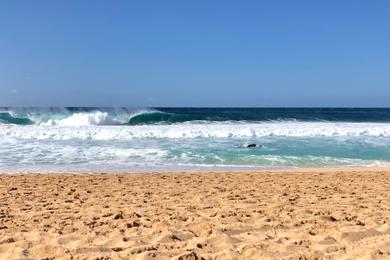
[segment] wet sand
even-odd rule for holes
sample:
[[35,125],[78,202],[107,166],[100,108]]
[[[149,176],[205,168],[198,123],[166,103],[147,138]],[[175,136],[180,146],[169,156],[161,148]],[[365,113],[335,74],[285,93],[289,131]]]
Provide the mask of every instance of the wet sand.
[[218,259],[337,259],[344,258],[390,259],[390,169],[386,168],[363,169],[316,169],[229,173],[174,173],[88,174],[0,174],[0,259]]

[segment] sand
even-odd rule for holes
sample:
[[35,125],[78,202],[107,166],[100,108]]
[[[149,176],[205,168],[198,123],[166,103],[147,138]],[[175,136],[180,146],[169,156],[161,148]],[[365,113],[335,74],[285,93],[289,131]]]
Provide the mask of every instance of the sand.
[[390,169],[316,169],[264,172],[220,173],[75,174],[0,174],[0,259],[222,259],[354,259],[358,258],[377,259],[390,259]]

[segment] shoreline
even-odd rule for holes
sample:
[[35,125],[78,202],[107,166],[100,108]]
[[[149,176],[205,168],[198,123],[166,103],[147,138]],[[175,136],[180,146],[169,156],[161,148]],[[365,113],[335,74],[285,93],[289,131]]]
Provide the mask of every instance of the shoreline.
[[225,169],[227,168],[219,169],[209,168],[202,170],[195,169],[193,170],[157,170],[123,171],[0,171],[0,175],[17,175],[32,174],[38,175],[42,174],[47,175],[80,175],[87,174],[94,175],[94,174],[98,175],[105,174],[103,175],[137,174],[195,174],[199,173],[203,174],[222,173],[251,173],[294,172],[315,172],[320,171],[324,172],[343,171],[341,172],[350,171],[366,171],[370,172],[375,171],[390,171],[390,166],[352,166],[350,167],[346,166],[334,167],[336,166],[326,167],[277,167],[273,168],[269,168],[251,169],[246,170],[242,169]]
[[365,258],[384,259],[390,256],[390,168],[308,168],[302,169],[244,172],[138,173],[93,174],[89,173],[73,174],[0,174],[0,259],[29,258],[77,258],[172,259],[269,259],[326,258],[330,259],[351,258]]

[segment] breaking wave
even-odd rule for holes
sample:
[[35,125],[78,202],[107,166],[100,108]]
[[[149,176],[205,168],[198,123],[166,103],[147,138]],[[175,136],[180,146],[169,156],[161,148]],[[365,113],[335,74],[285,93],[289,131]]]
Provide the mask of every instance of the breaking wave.
[[[151,112],[147,112],[136,115],[130,118],[128,124],[131,125],[153,124],[170,123],[181,123],[189,121],[206,120],[210,119],[206,117],[205,117],[189,115],[185,114],[179,114],[169,113],[157,111],[153,111]],[[217,121],[216,119],[212,119],[209,121]]]
[[18,117],[13,115],[9,112],[0,112],[0,124],[10,124],[25,125],[29,125],[34,123],[33,121],[28,118]]
[[43,110],[23,112],[11,111],[0,112],[0,124],[29,125],[34,124],[44,126],[73,126],[104,125],[139,125],[162,124],[168,124],[181,123],[189,121],[201,120],[220,121],[216,118],[211,118],[203,116],[195,115],[179,114],[164,112],[152,109],[142,109],[136,110],[122,109],[118,110],[108,109],[107,110],[75,111],[65,109],[57,111],[49,110],[47,111]]
[[189,122],[194,123],[227,122],[243,122],[247,123],[262,122],[282,122],[286,121],[307,122],[375,122],[390,123],[390,109],[344,109],[322,108],[161,108],[157,109],[151,108],[88,108],[72,107],[64,108],[0,108],[0,124],[28,125],[57,126],[120,125],[164,125],[177,124]]
[[[215,167],[240,168],[267,167],[390,166],[390,109],[376,109],[258,108],[163,108],[156,109],[114,108],[77,108],[0,108],[0,171],[79,171],[130,171],[146,169],[186,169]],[[257,149],[247,149],[245,145],[250,143],[261,144]]]

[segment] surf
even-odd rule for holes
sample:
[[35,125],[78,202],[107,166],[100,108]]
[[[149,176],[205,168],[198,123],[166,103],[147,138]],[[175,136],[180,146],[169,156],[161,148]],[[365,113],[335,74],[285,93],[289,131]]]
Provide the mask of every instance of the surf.
[[219,122],[241,123],[276,122],[365,122],[390,123],[390,109],[344,109],[322,108],[136,108],[74,107],[59,107],[37,108],[33,107],[31,108],[0,108],[0,124],[30,125],[29,124],[48,126],[74,126],[72,127],[92,125],[96,126],[107,125],[121,125],[125,126],[148,125],[170,125],[186,123],[196,124],[201,123],[205,124]]
[[63,140],[72,139],[115,140],[148,139],[208,139],[215,138],[242,139],[268,137],[376,137],[390,137],[390,123],[344,123],[322,122],[272,122],[252,123],[236,122],[192,123],[183,123],[172,125],[160,125],[156,124],[146,125],[101,125],[97,126],[92,124],[98,123],[101,124],[105,122],[105,115],[96,116],[91,114],[91,117],[79,119],[79,116],[74,116],[49,127],[46,125],[31,125],[23,127],[0,125],[0,138],[41,139]]
[[[176,169],[182,165],[190,167],[257,167],[360,166],[382,166],[390,164],[390,109],[328,109],[230,108],[151,108],[60,107],[56,108],[0,108],[0,146],[3,151],[0,155],[0,169],[15,170],[29,169],[50,170],[56,167],[72,171],[76,171],[88,168],[114,170],[163,168]],[[247,149],[246,144],[262,144],[260,149]]]
[[154,111],[150,112],[147,112],[136,115],[130,118],[128,122],[129,125],[156,124],[164,124],[162,123],[168,124],[181,123],[191,121],[195,121],[206,120],[206,118],[200,116],[194,115],[196,116],[185,114],[179,114],[169,113],[158,111]]
[[13,115],[9,112],[0,112],[0,124],[6,124],[25,125],[30,125],[34,123],[31,119],[22,117],[18,117]]

